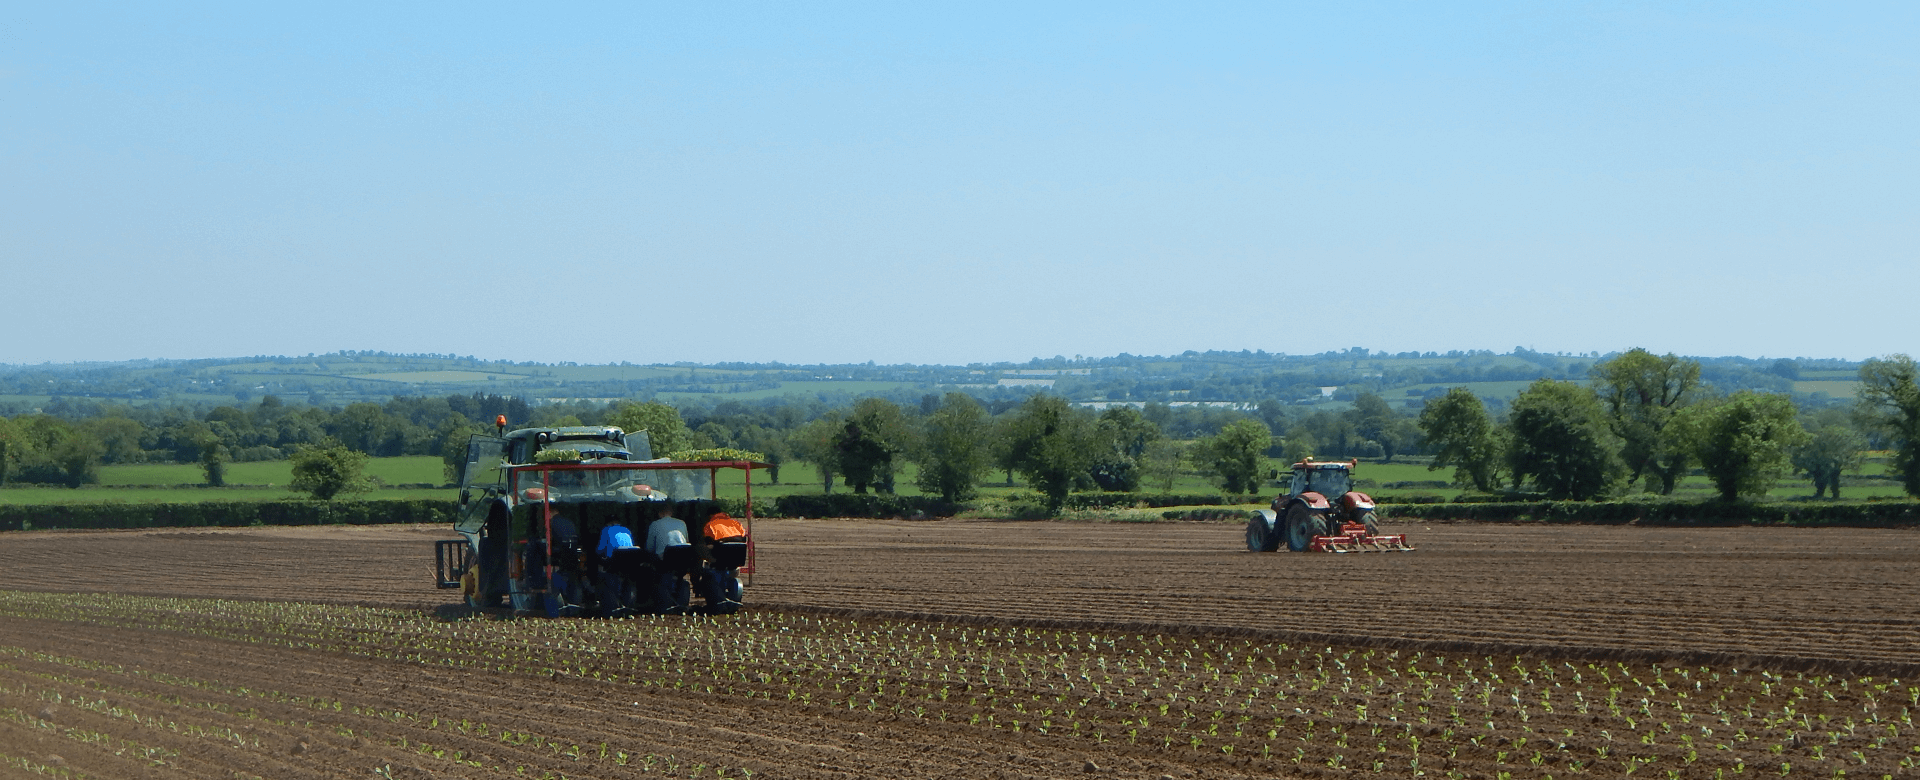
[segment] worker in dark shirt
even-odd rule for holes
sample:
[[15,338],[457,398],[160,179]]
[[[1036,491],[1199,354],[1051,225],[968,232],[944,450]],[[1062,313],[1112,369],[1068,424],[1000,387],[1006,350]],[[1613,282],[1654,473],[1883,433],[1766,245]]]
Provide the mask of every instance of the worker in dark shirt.
[[555,512],[548,517],[548,534],[552,547],[553,579],[543,600],[548,617],[571,616],[578,614],[583,595],[579,568],[580,550],[576,525],[563,514]]

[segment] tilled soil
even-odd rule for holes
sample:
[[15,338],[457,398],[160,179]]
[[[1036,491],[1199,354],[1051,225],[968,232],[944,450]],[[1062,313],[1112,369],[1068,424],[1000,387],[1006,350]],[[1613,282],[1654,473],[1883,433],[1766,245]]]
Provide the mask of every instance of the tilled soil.
[[[1920,677],[1920,534],[1892,530],[1742,528],[1682,529],[1397,524],[1419,551],[1368,555],[1246,554],[1235,525],[762,520],[754,527],[760,559],[746,596],[752,613],[850,619],[856,625],[994,626],[1121,636],[1181,636],[1198,648],[1272,642],[1425,654],[1509,654],[1574,666],[1596,662],[1758,668],[1797,673]],[[16,611],[0,618],[0,775],[43,772],[96,777],[328,777],[383,772],[394,777],[695,775],[867,777],[1346,776],[1348,765],[1275,765],[1232,753],[973,726],[894,711],[823,705],[769,682],[755,695],[690,691],[646,675],[610,685],[582,685],[579,675],[621,673],[605,663],[545,675],[503,662],[495,672],[434,664],[435,652],[360,652],[408,644],[377,625],[355,644],[302,646],[249,626],[182,628],[168,622]],[[442,529],[400,526],[19,533],[0,537],[0,590],[379,606],[448,619],[464,616],[451,592],[431,587],[431,540],[451,536]],[[1447,770],[1489,778],[1502,770],[1490,754]],[[453,722],[487,722],[486,737],[452,728]],[[1112,722],[1121,704],[1095,714]],[[1539,763],[1513,776],[1542,776]]]

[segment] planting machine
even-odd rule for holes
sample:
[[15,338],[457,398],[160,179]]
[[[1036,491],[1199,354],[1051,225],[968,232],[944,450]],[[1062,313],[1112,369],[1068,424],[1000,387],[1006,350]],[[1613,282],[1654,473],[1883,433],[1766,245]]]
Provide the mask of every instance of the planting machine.
[[1289,492],[1276,498],[1270,509],[1256,510],[1249,521],[1246,533],[1247,549],[1252,552],[1274,552],[1283,544],[1290,552],[1384,552],[1413,550],[1404,534],[1381,534],[1378,529],[1374,501],[1369,495],[1352,490],[1352,472],[1358,461],[1322,462],[1307,460],[1293,464]]
[[[497,423],[501,435],[472,437],[461,479],[461,514],[454,528],[463,538],[436,542],[436,571],[439,588],[460,588],[468,605],[478,608],[510,607],[519,614],[618,616],[633,613],[729,613],[739,608],[744,594],[740,576],[754,572],[751,527],[751,473],[768,465],[750,460],[675,461],[654,458],[645,431],[628,434],[616,427],[530,428],[506,433],[504,416]],[[742,518],[733,519],[719,509],[716,481],[721,469],[744,472],[748,499]]]

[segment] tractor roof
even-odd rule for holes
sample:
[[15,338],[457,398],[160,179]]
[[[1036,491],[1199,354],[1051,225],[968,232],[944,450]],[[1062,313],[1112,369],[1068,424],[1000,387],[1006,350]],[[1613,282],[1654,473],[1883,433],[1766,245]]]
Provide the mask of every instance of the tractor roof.
[[552,442],[582,440],[623,442],[626,434],[620,428],[611,426],[573,426],[557,428],[536,428],[518,429],[507,434],[508,440],[530,438],[545,442]]
[[1322,462],[1307,460],[1292,464],[1292,470],[1303,471],[1311,469],[1327,469],[1350,470],[1357,466],[1357,460],[1328,462]]

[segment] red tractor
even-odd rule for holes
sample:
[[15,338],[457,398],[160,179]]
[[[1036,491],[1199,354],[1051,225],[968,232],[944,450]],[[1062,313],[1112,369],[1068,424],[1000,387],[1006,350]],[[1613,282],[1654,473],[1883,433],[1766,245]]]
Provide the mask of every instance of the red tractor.
[[1246,533],[1247,549],[1252,552],[1274,552],[1283,544],[1292,552],[1380,552],[1413,550],[1403,534],[1385,535],[1379,533],[1374,501],[1369,495],[1352,490],[1352,472],[1358,461],[1322,462],[1307,460],[1293,464],[1289,493],[1276,497],[1270,509],[1256,510],[1249,521]]

